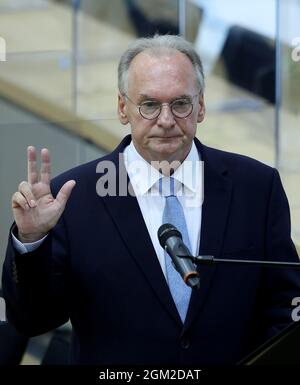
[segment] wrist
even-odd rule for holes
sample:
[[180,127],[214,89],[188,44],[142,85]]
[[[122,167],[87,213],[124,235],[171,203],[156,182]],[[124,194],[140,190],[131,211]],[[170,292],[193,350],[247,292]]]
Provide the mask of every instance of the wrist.
[[27,234],[21,233],[19,230],[17,236],[18,240],[24,244],[25,243],[33,243],[38,241],[42,239],[46,234],[47,233],[41,233]]

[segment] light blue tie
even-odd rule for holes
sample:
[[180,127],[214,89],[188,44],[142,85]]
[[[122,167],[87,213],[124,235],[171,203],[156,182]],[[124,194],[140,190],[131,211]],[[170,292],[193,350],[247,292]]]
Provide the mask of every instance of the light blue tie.
[[[174,178],[170,178],[164,177],[159,180],[159,190],[164,195],[166,200],[162,220],[163,224],[169,223],[175,226],[182,234],[183,241],[187,247],[191,250],[187,227],[183,209],[177,197],[174,192]],[[182,278],[173,265],[170,256],[165,252],[166,269],[169,288],[182,321],[184,323],[189,303],[191,292],[191,288],[185,284]]]

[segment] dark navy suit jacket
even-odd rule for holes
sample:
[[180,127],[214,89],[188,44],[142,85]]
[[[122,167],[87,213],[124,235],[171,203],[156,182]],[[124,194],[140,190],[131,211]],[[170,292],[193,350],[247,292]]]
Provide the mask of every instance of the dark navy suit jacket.
[[[3,287],[9,321],[21,332],[30,335],[41,334],[62,324],[70,318],[73,326],[72,362],[99,364],[201,364],[234,364],[263,341],[291,323],[291,302],[293,297],[300,296],[300,272],[289,268],[265,268],[256,266],[226,265],[200,266],[201,288],[192,293],[186,321],[183,326],[172,299],[136,199],[132,196],[113,196],[99,197],[95,191],[100,175],[95,172],[99,159],[64,173],[53,180],[52,187],[54,195],[66,180],[75,179],[77,184],[71,195],[62,218],[40,247],[31,253],[20,255],[14,250],[10,238],[3,273]],[[204,197],[200,247],[199,254],[227,258],[299,261],[290,236],[290,220],[288,203],[276,170],[250,158],[205,147],[195,138],[196,145],[204,162]],[[130,136],[126,136],[116,150],[102,159],[118,163],[119,155],[130,142]]]

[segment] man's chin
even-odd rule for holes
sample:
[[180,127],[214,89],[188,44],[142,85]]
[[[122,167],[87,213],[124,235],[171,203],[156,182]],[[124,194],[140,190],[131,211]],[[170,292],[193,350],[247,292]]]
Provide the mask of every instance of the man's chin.
[[180,160],[180,154],[184,153],[183,152],[182,143],[181,141],[179,142],[165,142],[161,142],[154,145],[150,146],[150,152],[152,155],[154,159],[152,160],[170,160],[168,161],[176,160]]
[[153,145],[151,146],[153,150],[159,153],[165,154],[170,154],[178,151],[182,146],[182,142],[178,140],[174,140],[170,141],[161,141],[157,143],[153,143]]
[[183,144],[183,137],[181,136],[178,136],[174,137],[154,137],[150,139],[150,146],[152,146],[158,149],[162,149],[162,151],[164,150],[168,152],[171,151],[175,151],[180,148]]

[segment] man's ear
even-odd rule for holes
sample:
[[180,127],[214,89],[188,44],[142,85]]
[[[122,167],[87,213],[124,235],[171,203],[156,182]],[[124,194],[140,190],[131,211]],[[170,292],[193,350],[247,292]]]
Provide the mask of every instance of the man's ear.
[[129,120],[127,114],[127,106],[125,102],[125,98],[119,91],[118,96],[118,113],[119,121],[124,125],[128,124]]
[[199,110],[197,118],[197,122],[200,123],[204,120],[205,114],[205,108],[204,97],[202,93],[199,98]]

